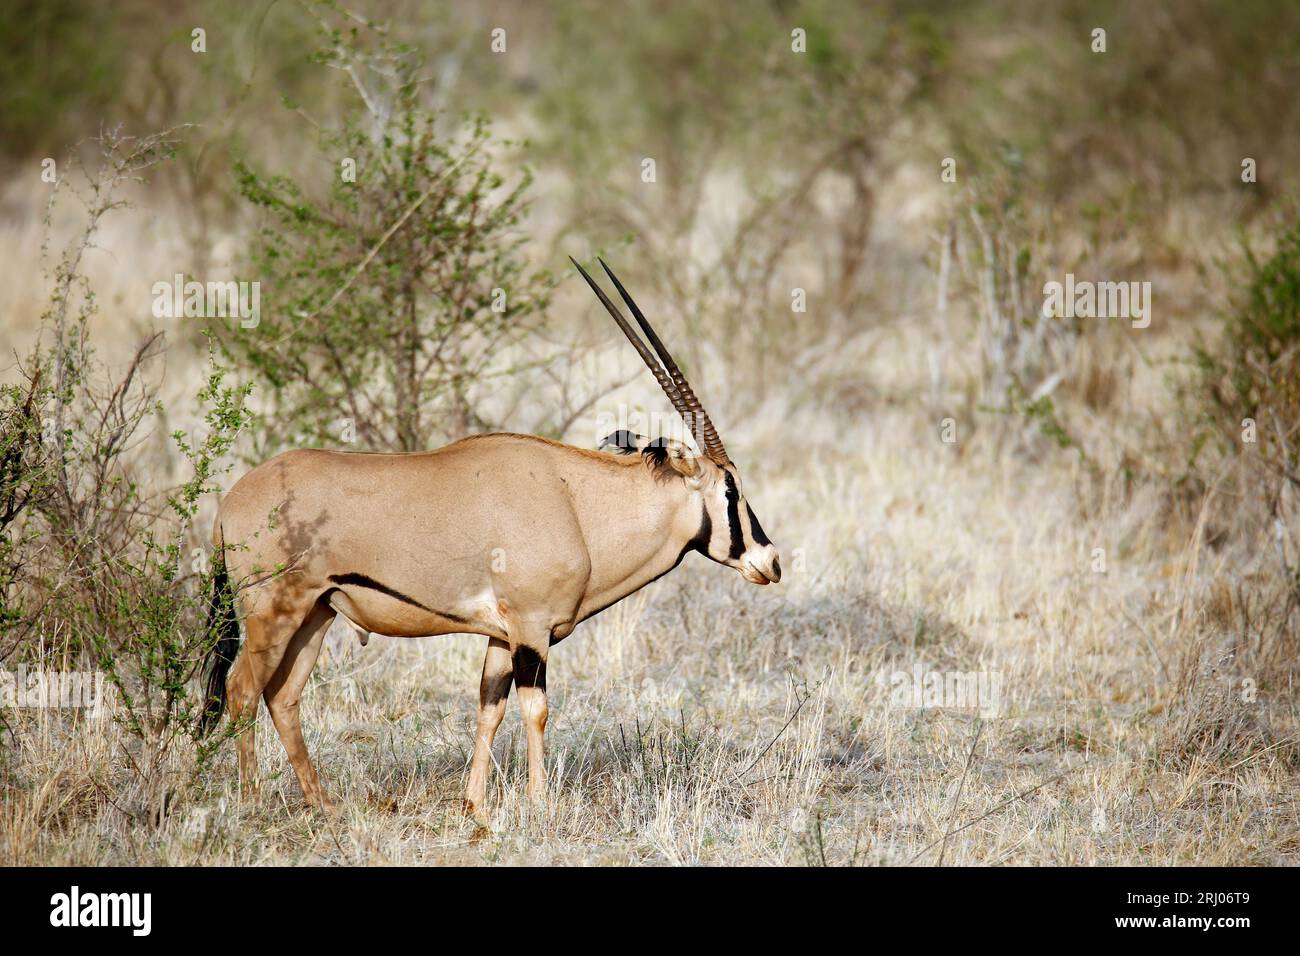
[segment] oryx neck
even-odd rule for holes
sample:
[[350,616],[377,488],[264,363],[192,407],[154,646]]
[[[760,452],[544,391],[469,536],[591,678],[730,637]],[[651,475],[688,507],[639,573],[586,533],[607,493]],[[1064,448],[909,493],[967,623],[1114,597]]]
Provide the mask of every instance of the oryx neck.
[[701,495],[691,490],[683,479],[675,475],[666,480],[636,457],[634,462],[617,461],[600,469],[589,466],[605,463],[590,462],[583,477],[568,483],[591,557],[592,575],[581,617],[587,617],[626,597],[674,568],[689,551],[707,547],[709,532],[705,530],[701,539],[701,524],[708,520]]

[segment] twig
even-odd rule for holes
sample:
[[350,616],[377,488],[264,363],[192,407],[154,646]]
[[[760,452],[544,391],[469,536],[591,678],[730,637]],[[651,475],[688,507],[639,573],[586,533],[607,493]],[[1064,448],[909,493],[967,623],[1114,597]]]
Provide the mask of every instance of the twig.
[[1151,636],[1127,611],[1122,605],[1115,601],[1116,606],[1121,616],[1140,633],[1146,642],[1151,653],[1157,662],[1162,675],[1167,683],[1172,681],[1164,661]]
[[781,729],[745,769],[735,776],[732,782],[738,782],[759,763],[766,754],[777,742],[798,716],[803,706],[816,692],[822,684],[820,680],[812,691],[800,698],[796,708]]
[[364,258],[345,282],[320,309],[306,315],[300,315],[301,318],[312,319],[326,313],[368,266],[378,252],[445,180],[475,152],[471,150],[464,154],[418,197],[415,201],[390,227]]
[[946,834],[943,839],[935,841],[925,847],[909,860],[909,864],[917,861],[931,849],[943,842],[949,836],[963,831],[1016,802],[1029,796],[1046,786],[1080,770],[1091,764],[1085,762],[1043,781],[1031,788],[1007,800],[976,818]]
[[945,831],[940,848],[937,865],[942,867],[948,839],[952,832],[952,824],[965,784],[983,728],[983,722],[976,718],[976,729],[959,784],[958,789],[954,797]]
[[1253,753],[1226,768],[1224,772],[1230,771],[1249,762],[1262,755],[1300,737],[1300,733],[1294,733],[1283,739],[1278,741],[1271,745]]

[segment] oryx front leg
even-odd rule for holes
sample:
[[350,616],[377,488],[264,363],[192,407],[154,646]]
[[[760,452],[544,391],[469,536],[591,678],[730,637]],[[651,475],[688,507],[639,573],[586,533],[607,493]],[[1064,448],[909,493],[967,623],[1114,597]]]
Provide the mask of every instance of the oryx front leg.
[[473,754],[466,794],[466,808],[481,822],[486,822],[485,804],[487,775],[490,764],[493,741],[504,715],[508,697],[514,677],[511,654],[507,643],[496,638],[489,638],[480,686],[480,700]]
[[533,800],[543,800],[546,794],[544,735],[548,712],[546,696],[546,643],[540,650],[528,645],[517,645],[513,655],[514,680],[517,685],[521,716],[527,735],[528,769],[527,796]]

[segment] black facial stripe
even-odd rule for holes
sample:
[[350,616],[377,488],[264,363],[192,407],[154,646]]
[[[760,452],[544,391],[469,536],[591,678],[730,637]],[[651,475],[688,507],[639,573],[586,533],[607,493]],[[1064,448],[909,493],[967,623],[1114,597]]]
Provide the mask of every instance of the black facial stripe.
[[728,519],[731,540],[729,557],[736,560],[744,553],[745,549],[739,514],[739,506],[740,494],[734,479],[730,472],[725,472]]
[[746,505],[752,538],[759,546],[766,546],[772,543],[765,534],[751,507],[747,503]]
[[698,551],[707,556],[712,534],[712,523],[706,506],[702,511],[701,523],[696,535],[688,544],[678,559],[678,563],[686,552],[692,550]]
[[342,585],[353,585],[377,591],[402,602],[416,607],[457,623],[469,623],[468,619],[443,611],[435,611],[413,598],[387,586],[373,579],[366,575],[354,572],[350,572],[339,575],[330,575],[329,580],[334,583]]

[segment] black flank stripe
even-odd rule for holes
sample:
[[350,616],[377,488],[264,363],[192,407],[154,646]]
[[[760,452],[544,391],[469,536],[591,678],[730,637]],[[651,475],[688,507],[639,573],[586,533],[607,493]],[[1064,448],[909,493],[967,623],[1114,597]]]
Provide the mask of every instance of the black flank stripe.
[[468,619],[446,612],[433,610],[415,599],[383,584],[366,575],[354,572],[350,572],[345,574],[329,576],[329,580],[334,583],[342,585],[353,585],[375,590],[402,602],[458,623],[469,623]]

